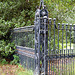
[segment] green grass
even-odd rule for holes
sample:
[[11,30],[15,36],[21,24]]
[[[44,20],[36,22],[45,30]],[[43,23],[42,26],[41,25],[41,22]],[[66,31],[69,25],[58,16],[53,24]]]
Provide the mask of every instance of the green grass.
[[33,75],[33,72],[30,70],[26,70],[24,71],[18,71],[17,70],[16,75]]
[[33,71],[31,70],[24,69],[21,65],[18,65],[19,68],[17,69],[16,74],[17,75],[33,75]]
[[[66,43],[63,43],[63,49],[66,49]],[[67,43],[67,49],[70,49],[70,43]],[[75,44],[71,43],[71,49],[73,49],[74,45]],[[60,48],[61,50],[62,48],[62,44],[61,42],[59,46]]]

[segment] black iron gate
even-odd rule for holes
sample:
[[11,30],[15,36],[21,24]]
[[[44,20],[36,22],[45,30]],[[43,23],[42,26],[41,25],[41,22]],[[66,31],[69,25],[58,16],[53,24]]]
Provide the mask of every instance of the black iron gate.
[[41,0],[40,7],[36,10],[35,17],[35,23],[34,21],[35,25],[35,75],[75,75],[74,70],[75,70],[74,66],[75,66],[74,62],[75,60],[74,56],[75,58],[75,47],[74,49],[75,43],[75,25],[70,24],[66,24],[62,23],[63,24],[57,23],[56,24],[56,19],[54,18],[55,19],[48,18],[48,12],[45,7],[43,0]]

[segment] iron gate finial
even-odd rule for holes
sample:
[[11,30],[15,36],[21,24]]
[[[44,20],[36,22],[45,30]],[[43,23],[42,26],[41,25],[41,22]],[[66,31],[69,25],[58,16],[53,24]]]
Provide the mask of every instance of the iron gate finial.
[[40,10],[43,6],[44,9],[44,1],[42,0],[40,0]]

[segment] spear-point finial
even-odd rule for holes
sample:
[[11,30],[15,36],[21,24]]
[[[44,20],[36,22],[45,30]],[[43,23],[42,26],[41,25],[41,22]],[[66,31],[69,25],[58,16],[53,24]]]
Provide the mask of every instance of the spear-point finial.
[[40,10],[43,6],[44,9],[44,1],[42,0],[40,0]]

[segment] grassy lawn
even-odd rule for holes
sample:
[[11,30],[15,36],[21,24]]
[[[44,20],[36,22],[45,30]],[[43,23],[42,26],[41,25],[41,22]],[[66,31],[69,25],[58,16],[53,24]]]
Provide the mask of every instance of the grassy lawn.
[[[63,49],[66,49],[66,43],[63,43]],[[70,43],[67,43],[67,49],[70,49]],[[71,49],[74,49],[74,45],[75,44],[71,43]],[[60,45],[60,49],[62,49],[62,43],[60,43],[59,47]]]

